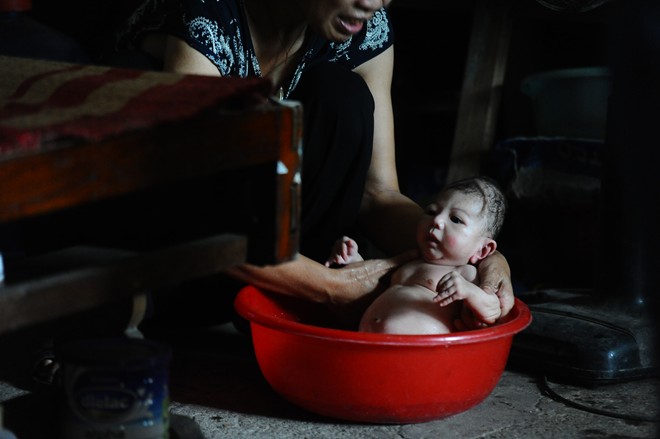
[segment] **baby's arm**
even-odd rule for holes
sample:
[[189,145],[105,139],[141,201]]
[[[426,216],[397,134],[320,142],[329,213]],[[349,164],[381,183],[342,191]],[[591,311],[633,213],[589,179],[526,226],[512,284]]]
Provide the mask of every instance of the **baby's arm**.
[[331,254],[325,263],[326,268],[336,264],[339,265],[346,265],[355,262],[363,261],[363,259],[358,252],[358,245],[354,240],[345,236],[335,241]]
[[472,282],[468,281],[457,271],[452,271],[443,276],[439,282],[437,287],[438,295],[432,300],[442,306],[446,306],[451,303],[458,300],[464,300],[469,307],[477,321],[487,324],[493,324],[500,318],[501,311],[497,295],[488,293]]

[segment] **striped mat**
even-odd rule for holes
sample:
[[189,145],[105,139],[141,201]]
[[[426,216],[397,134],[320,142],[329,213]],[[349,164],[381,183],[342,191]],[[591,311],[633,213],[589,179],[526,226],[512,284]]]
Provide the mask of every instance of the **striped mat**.
[[75,138],[90,141],[97,141],[112,135],[192,117],[204,110],[250,105],[265,100],[271,91],[269,81],[258,78],[219,78],[56,62],[0,56],[0,153],[6,154],[28,148],[33,149],[62,138]]

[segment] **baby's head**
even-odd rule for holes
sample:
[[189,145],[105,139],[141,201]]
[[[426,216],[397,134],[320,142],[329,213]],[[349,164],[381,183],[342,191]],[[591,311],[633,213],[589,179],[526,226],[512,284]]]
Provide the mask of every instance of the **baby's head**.
[[468,197],[477,197],[482,204],[482,210],[485,228],[483,231],[484,236],[495,239],[501,230],[504,220],[508,205],[507,200],[502,190],[494,179],[484,176],[478,176],[464,179],[453,182],[444,187],[439,195],[449,191],[456,191]]
[[453,182],[440,191],[426,209],[426,214],[419,223],[417,237],[422,256],[427,262],[444,265],[462,265],[477,262],[495,251],[496,245],[495,239],[501,230],[507,206],[506,198],[496,182],[487,177],[475,177]]

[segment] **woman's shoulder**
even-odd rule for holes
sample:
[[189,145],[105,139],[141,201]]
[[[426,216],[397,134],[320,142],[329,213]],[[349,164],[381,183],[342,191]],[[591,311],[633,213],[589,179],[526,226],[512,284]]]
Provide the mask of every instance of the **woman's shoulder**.
[[182,9],[180,17],[174,17],[177,22],[170,22],[168,32],[184,40],[193,48],[203,54],[213,62],[223,76],[232,76],[245,77],[251,74],[252,49],[243,8],[240,0],[224,0],[202,1],[185,0],[180,2]]
[[146,32],[162,32],[180,37],[190,43],[191,38],[201,40],[208,44],[213,44],[219,35],[230,39],[241,30],[245,23],[241,0],[215,0],[211,1],[189,0],[143,0],[129,15],[119,33],[133,38],[138,37]]
[[478,280],[478,271],[475,265],[468,264],[457,267],[457,271],[467,280],[476,284]]

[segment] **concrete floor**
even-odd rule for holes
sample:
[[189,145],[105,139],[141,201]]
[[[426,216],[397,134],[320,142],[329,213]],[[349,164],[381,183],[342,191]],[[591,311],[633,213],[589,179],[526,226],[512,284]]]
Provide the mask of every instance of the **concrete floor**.
[[[273,391],[264,380],[253,355],[249,337],[236,331],[229,324],[211,330],[178,331],[176,337],[161,335],[174,349],[170,382],[172,425],[170,439],[308,438],[312,439],[333,438],[465,438],[577,438],[588,439],[611,438],[656,438],[658,424],[654,422],[617,418],[574,408],[543,394],[534,376],[507,368],[495,389],[485,401],[466,412],[444,419],[425,423],[402,425],[371,425],[346,422],[320,417],[290,404]],[[657,378],[591,388],[576,387],[550,382],[550,387],[566,399],[605,411],[636,417],[657,417],[660,413],[657,396],[660,385]],[[20,439],[56,438],[57,425],[56,394],[50,391],[28,391],[3,381],[0,385],[0,400],[5,410],[5,425],[13,430]]]

